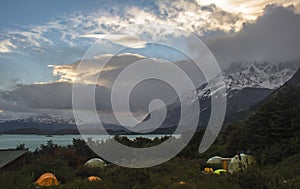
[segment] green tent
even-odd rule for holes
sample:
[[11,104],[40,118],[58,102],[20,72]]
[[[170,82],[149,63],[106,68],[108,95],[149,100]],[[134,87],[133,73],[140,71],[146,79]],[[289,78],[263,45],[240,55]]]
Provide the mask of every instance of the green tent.
[[231,172],[235,172],[248,167],[250,165],[256,162],[255,161],[255,160],[253,156],[245,154],[242,153],[237,155],[232,158],[229,164],[229,167],[228,167]]
[[215,156],[210,158],[207,160],[207,163],[212,164],[221,164],[221,159],[223,158],[219,156]]
[[85,163],[85,166],[90,167],[102,167],[106,166],[106,164],[102,159],[98,158],[93,158],[89,160]]

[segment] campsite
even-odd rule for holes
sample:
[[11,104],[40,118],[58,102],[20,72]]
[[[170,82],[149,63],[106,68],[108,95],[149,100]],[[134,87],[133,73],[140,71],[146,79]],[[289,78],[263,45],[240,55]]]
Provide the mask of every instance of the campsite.
[[[217,148],[224,149],[220,142],[221,135],[212,149],[205,154],[197,154],[193,151],[200,137],[203,133],[199,132],[182,152],[172,159],[164,164],[148,168],[138,169],[133,169],[117,166],[103,160],[90,150],[84,141],[77,139],[73,139],[73,144],[66,147],[59,146],[50,141],[33,152],[27,152],[24,160],[15,163],[14,170],[9,169],[12,166],[1,168],[0,183],[1,188],[20,188],[24,189],[35,188],[49,188],[84,189],[88,188],[92,189],[113,188],[127,189],[136,188],[204,188],[212,189],[221,187],[225,189],[254,188],[297,188],[300,182],[299,173],[299,167],[295,166],[294,162],[299,162],[299,154],[295,156],[290,157],[290,160],[283,161],[276,165],[264,165],[254,161],[254,157],[242,153],[231,157],[223,158],[219,156],[214,156]],[[130,143],[134,146],[153,145],[153,140],[138,138]],[[116,137],[119,141],[125,143],[129,141],[125,137]],[[26,147],[23,144],[16,148],[23,151]],[[208,167],[211,171],[206,171]],[[18,182],[14,181],[18,177]],[[160,139],[161,142],[166,139]],[[21,179],[18,175],[22,175]]]

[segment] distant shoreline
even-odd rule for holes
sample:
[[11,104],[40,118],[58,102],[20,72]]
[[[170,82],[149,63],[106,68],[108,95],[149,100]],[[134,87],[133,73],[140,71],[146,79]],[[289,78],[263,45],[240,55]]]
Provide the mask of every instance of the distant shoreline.
[[[72,144],[73,143],[73,139],[80,139],[85,140],[89,138],[90,138],[94,141],[100,141],[109,139],[114,137],[114,135],[94,135],[96,134],[90,135],[77,135],[79,134],[73,135],[70,134],[66,135],[53,135],[50,137],[45,136],[47,135],[27,134],[0,134],[0,149],[14,149],[21,144],[25,144],[25,147],[29,149],[29,151],[33,151],[37,148],[40,148],[41,145],[46,145],[48,140],[49,142],[50,140],[55,144],[62,146],[67,146]],[[117,135],[122,137],[124,137],[123,136],[128,138],[129,140],[133,140],[140,137],[149,139],[160,138],[167,136],[173,136],[177,137],[177,135],[159,134],[145,134],[141,135]]]

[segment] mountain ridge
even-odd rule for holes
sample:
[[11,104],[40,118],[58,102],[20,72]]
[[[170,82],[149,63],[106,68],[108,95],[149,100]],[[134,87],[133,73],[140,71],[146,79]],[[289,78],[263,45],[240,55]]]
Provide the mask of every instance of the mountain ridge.
[[[232,64],[228,69],[224,71],[224,82],[226,83],[227,109],[225,120],[225,122],[230,121],[231,116],[233,121],[234,120],[242,118],[244,113],[237,115],[239,113],[244,111],[246,112],[254,106],[260,103],[267,96],[282,85],[283,80],[290,79],[288,82],[300,81],[292,78],[296,78],[296,76],[292,76],[296,71],[292,70],[298,67],[298,62],[291,65],[288,62],[275,65],[266,62],[264,63],[253,62],[252,64],[248,63],[243,64]],[[62,116],[56,116],[43,114],[17,120],[0,120],[0,132],[4,132],[23,129],[38,129],[51,130],[55,132],[59,130],[66,130],[70,133],[78,132],[76,124],[93,128],[94,124],[80,123],[80,120],[75,120],[74,118],[68,119]],[[201,107],[200,107],[202,119],[200,119],[199,128],[204,128],[208,121],[210,114],[210,99],[213,92],[208,86],[207,84],[204,84],[197,89],[198,93],[198,96],[187,100],[192,100],[195,98],[199,99]],[[168,114],[165,121],[160,128],[151,133],[172,133],[177,126],[180,109],[179,103],[175,101],[173,104],[168,105]],[[113,133],[132,133],[124,127],[116,124],[104,123],[106,129]],[[267,88],[257,85],[258,82],[267,83],[265,82],[274,83]],[[152,117],[150,112],[144,121]],[[217,82],[212,84],[218,85],[220,83]],[[255,82],[253,82],[253,78],[257,78]],[[4,130],[5,125],[10,125],[5,129]],[[14,129],[10,128],[13,124]],[[284,78],[278,79],[284,75]],[[241,80],[244,82],[237,82]],[[267,75],[269,72],[271,75]],[[149,130],[153,130],[150,127]]]
[[227,150],[233,153],[237,151],[252,152],[262,164],[268,164],[280,161],[286,157],[299,153],[300,147],[300,132],[299,128],[300,120],[299,114],[300,108],[300,68],[294,75],[294,76],[281,87],[275,91],[260,103],[249,117],[242,121],[233,123],[229,126],[231,133],[227,140]]

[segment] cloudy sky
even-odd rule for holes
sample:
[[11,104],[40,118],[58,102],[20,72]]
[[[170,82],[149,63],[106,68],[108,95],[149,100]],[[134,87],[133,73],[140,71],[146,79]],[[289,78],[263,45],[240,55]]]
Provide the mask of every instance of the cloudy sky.
[[[98,109],[109,114],[111,109],[108,103],[112,85],[118,74],[133,61],[139,61],[149,58],[153,61],[160,62],[166,60],[171,61],[186,71],[192,79],[195,85],[199,85],[203,78],[200,71],[194,68],[184,55],[171,48],[149,43],[155,42],[164,43],[166,41],[174,47],[197,53],[195,41],[188,40],[191,35],[199,37],[211,51],[222,68],[226,68],[231,62],[242,61],[267,60],[275,63],[280,61],[293,60],[299,58],[300,46],[300,0],[222,0],[168,0],[164,1],[152,0],[77,0],[69,1],[65,0],[57,1],[46,0],[42,1],[34,0],[19,1],[15,0],[2,0],[0,8],[0,119],[7,119],[25,116],[37,113],[46,113],[71,115],[72,101],[72,83],[76,82],[85,90],[96,83],[99,95],[96,102]],[[166,84],[150,81],[146,89],[142,87],[136,89],[138,95],[133,104],[133,112],[138,114],[147,111],[147,103],[159,92],[165,94],[161,98],[169,102],[175,99],[174,91],[170,90]],[[117,52],[121,52],[111,61],[111,65],[101,66]],[[84,66],[84,70],[79,72],[75,71],[81,62]],[[103,78],[97,80],[97,74],[102,74]],[[142,94],[144,102],[138,96]]]

